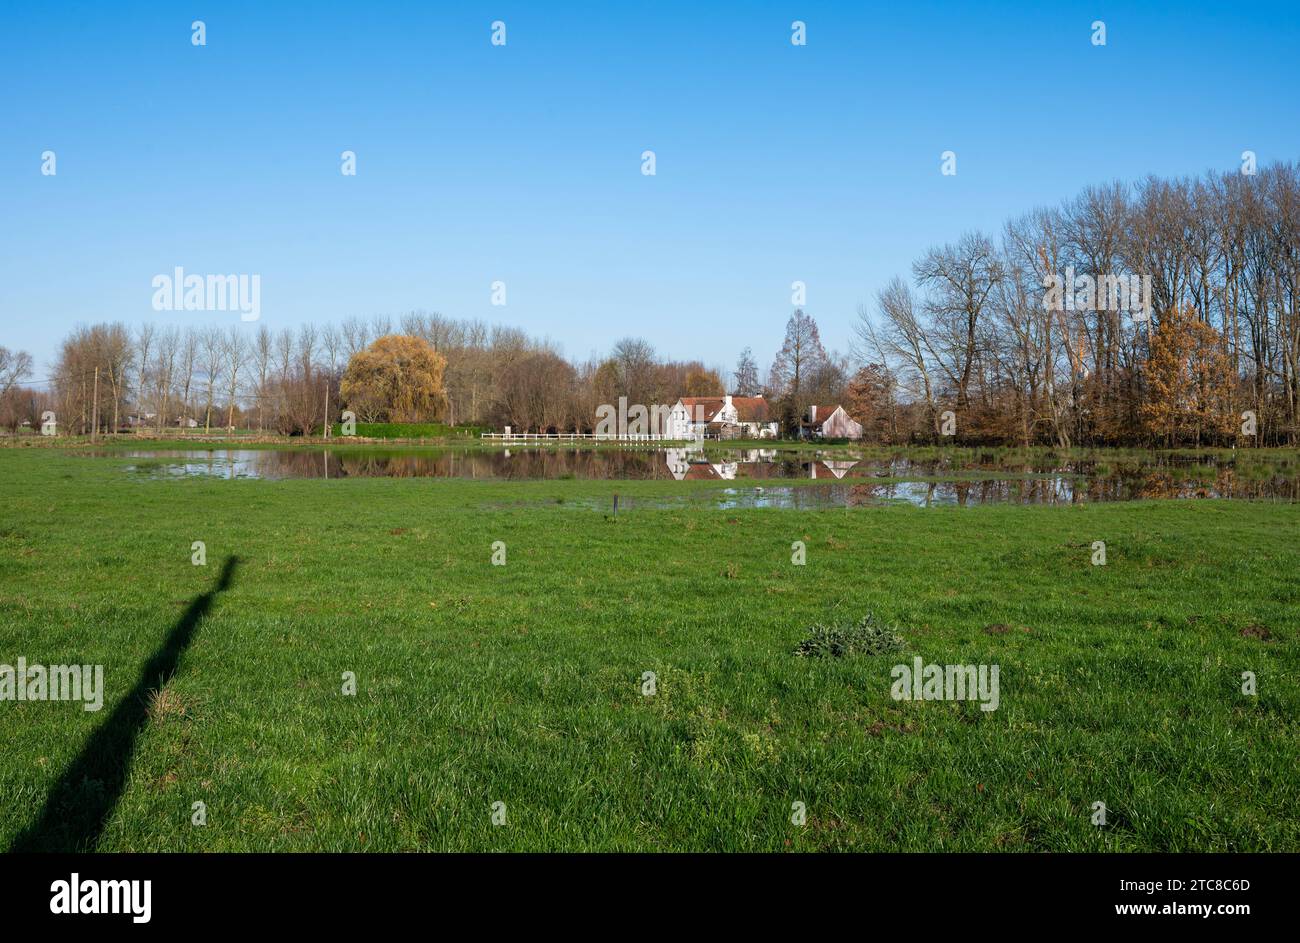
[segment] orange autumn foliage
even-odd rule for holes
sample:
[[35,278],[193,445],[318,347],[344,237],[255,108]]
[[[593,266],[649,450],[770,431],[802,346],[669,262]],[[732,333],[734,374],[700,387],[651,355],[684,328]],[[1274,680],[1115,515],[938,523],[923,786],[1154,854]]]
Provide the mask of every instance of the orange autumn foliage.
[[1234,374],[1220,334],[1213,327],[1199,319],[1191,308],[1175,308],[1164,315],[1153,331],[1145,374],[1147,393],[1138,412],[1148,433],[1172,446],[1185,442],[1198,443],[1203,436],[1227,435],[1231,432],[1235,421],[1232,406]]
[[378,339],[352,357],[342,378],[340,390],[344,402],[362,421],[419,422],[435,421],[442,418],[447,406],[444,378],[446,359],[424,340],[408,335],[388,335]]

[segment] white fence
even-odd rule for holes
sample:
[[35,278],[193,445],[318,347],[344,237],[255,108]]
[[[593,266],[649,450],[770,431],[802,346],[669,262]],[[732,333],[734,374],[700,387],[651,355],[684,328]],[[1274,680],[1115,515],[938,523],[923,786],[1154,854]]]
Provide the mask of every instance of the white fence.
[[601,434],[591,433],[481,433],[481,439],[502,442],[558,442],[603,441],[630,443],[685,441],[661,434],[626,434],[620,435],[612,433]]

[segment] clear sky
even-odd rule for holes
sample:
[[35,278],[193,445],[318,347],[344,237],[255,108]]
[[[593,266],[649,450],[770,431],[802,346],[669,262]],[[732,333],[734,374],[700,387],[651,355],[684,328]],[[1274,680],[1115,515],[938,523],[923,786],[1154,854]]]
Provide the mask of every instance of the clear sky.
[[[1087,183],[1238,169],[1242,150],[1255,150],[1261,163],[1300,158],[1300,3],[1044,3],[602,2],[156,2],[3,2],[0,23],[0,345],[31,350],[44,377],[60,336],[79,322],[239,323],[238,314],[153,311],[151,278],[161,272],[260,274],[263,322],[271,328],[420,309],[516,325],[582,359],[627,335],[646,336],[662,354],[730,367],[745,344],[766,364],[779,346],[796,278],[829,346],[847,349],[856,308],[929,246],[1073,195]],[[340,174],[341,151],[356,151],[357,176]],[[940,174],[942,151],[957,152],[957,176]],[[791,21],[807,23],[807,46],[791,45]],[[191,21],[205,21],[207,46],[191,45]],[[491,305],[490,284],[505,281],[508,305]],[[490,45],[492,21],[506,22],[506,46]],[[57,176],[40,174],[44,150],[57,153]],[[656,151],[657,175],[641,174],[643,150]],[[1092,21],[1105,21],[1107,45],[1092,45]]]

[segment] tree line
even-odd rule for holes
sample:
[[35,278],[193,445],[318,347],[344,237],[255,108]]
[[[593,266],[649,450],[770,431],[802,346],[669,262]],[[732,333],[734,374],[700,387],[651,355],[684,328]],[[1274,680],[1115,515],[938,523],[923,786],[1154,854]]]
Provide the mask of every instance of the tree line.
[[[855,350],[862,367],[858,408],[878,435],[938,438],[944,412],[953,412],[959,436],[974,440],[1061,445],[1296,443],[1300,392],[1300,184],[1296,164],[1280,164],[1252,173],[1211,173],[1199,178],[1091,186],[1057,207],[1036,210],[1008,221],[996,237],[973,231],[954,243],[932,248],[913,264],[910,279],[895,278],[878,293],[873,308],[860,307]],[[1148,287],[1150,304],[1115,310],[1107,286],[1136,277]],[[1081,305],[1051,295],[1053,277],[1097,288]]]
[[[43,411],[55,412],[61,433],[86,434],[92,431],[239,428],[293,435],[320,429],[327,417],[337,423],[344,408],[352,409],[360,421],[441,421],[456,425],[513,425],[520,430],[588,428],[594,425],[597,406],[623,395],[651,403],[682,395],[721,395],[724,387],[719,370],[699,363],[660,359],[647,341],[630,337],[616,344],[609,356],[575,364],[564,359],[550,342],[532,339],[519,329],[414,312],[401,317],[349,318],[340,324],[308,325],[274,331],[262,324],[250,331],[247,325],[178,327],[145,323],[133,329],[119,322],[76,327],[61,343],[50,376],[34,382],[32,356],[0,347],[0,426],[15,431],[25,423],[37,428]],[[413,338],[438,353],[433,391],[393,390],[386,396],[371,396],[361,378],[372,358],[411,355],[401,340]],[[346,382],[350,365],[354,384]]]
[[[811,404],[843,404],[874,441],[897,443],[945,441],[1058,445],[1295,444],[1300,424],[1300,178],[1295,164],[1277,164],[1254,173],[1211,173],[1199,178],[1093,185],[1056,207],[1037,209],[1008,221],[997,235],[975,232],[930,250],[857,310],[852,347],[844,354],[825,349],[815,318],[798,309],[788,318],[782,344],[764,370],[747,347],[725,380],[721,366],[663,358],[645,338],[625,337],[606,355],[571,362],[551,343],[514,328],[422,312],[287,329],[106,323],[77,327],[61,343],[51,376],[32,383],[32,357],[0,347],[0,424],[12,430],[52,410],[64,431],[235,427],[290,434],[309,432],[349,407],[364,421],[431,421],[543,431],[590,430],[603,403],[672,404],[679,396],[764,395],[787,432],[793,432]],[[395,336],[417,339],[438,355],[424,375],[433,388],[376,397],[346,375],[361,376],[378,341]],[[1115,286],[1145,287],[1117,309]],[[404,356],[401,344],[385,340],[392,356]]]

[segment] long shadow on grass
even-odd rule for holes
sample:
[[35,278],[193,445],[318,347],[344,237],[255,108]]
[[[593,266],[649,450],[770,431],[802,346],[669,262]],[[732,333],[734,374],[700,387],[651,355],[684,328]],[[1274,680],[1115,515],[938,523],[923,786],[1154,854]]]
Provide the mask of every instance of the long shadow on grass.
[[9,852],[63,851],[70,852],[94,850],[105,826],[124,790],[137,739],[147,723],[150,692],[162,689],[176,673],[181,656],[189,646],[198,625],[210,609],[217,594],[230,587],[239,558],[227,559],[215,588],[194,599],[161,646],[146,663],[135,686],[90,737],[85,746],[51,790],[40,817],[12,842]]

